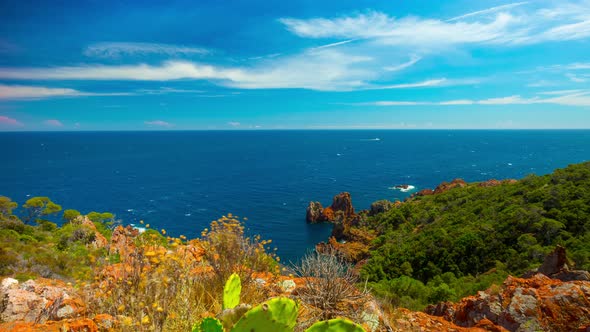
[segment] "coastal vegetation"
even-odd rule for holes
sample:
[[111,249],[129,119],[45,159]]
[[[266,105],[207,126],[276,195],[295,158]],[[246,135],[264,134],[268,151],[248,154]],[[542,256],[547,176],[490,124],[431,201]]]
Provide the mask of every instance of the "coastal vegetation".
[[[304,256],[297,265],[283,266],[269,240],[246,234],[244,220],[230,213],[214,221],[194,240],[182,235],[173,238],[164,229],[155,230],[142,221],[145,232],[130,226],[123,227],[111,212],[81,212],[71,209],[64,209],[47,197],[31,197],[18,211],[18,203],[0,195],[0,276],[14,278],[18,281],[55,279],[64,281],[83,298],[85,316],[107,315],[113,318],[117,331],[195,331],[222,326],[227,331],[242,331],[235,326],[260,324],[261,312],[271,307],[296,307],[295,322],[289,314],[287,329],[318,331],[346,326],[373,331],[384,328],[397,319],[397,307],[419,310],[442,301],[456,301],[487,288],[487,294],[496,295],[504,291],[507,280],[540,266],[547,254],[559,246],[567,249],[567,266],[590,271],[590,163],[581,163],[541,176],[532,175],[518,181],[499,181],[445,186],[446,190],[425,191],[402,202],[377,201],[370,211],[354,212],[349,194],[339,194],[331,207],[313,209],[312,218],[338,219],[330,241]],[[253,319],[237,324],[253,310]],[[62,299],[50,305],[63,305]],[[526,281],[510,281],[516,285]]]
[[361,276],[370,282],[370,286],[377,295],[396,305],[414,309],[423,309],[426,305],[448,300],[454,301],[495,284],[499,286],[509,274],[517,276],[540,265],[544,257],[558,245],[567,248],[571,264],[579,269],[590,270],[590,162],[556,170],[551,174],[539,176],[531,175],[519,181],[502,181],[489,185],[485,183],[475,183],[430,195],[418,195],[403,203],[371,216],[365,215],[360,224],[348,230],[349,235],[355,232],[376,233],[375,239],[368,244],[370,248],[367,261],[362,267]]

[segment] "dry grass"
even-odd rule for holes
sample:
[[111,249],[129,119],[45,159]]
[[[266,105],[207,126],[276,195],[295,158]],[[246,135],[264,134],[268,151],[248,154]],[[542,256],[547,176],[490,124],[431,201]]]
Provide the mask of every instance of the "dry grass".
[[123,331],[190,331],[193,324],[205,316],[213,316],[221,311],[223,287],[228,276],[237,271],[243,279],[242,302],[251,303],[259,303],[267,298],[267,294],[256,288],[250,277],[253,271],[266,272],[276,272],[278,268],[273,256],[266,252],[267,241],[261,241],[259,237],[249,239],[244,237],[244,228],[238,219],[230,215],[212,222],[210,230],[204,230],[202,239],[187,242],[185,237],[175,238],[165,237],[159,232],[144,233],[136,239],[136,245],[131,254],[121,258],[121,263],[106,263],[97,273],[94,284],[86,287],[86,302],[90,304],[90,312],[110,314],[119,318],[119,329]]
[[348,317],[358,322],[362,321],[362,311],[370,299],[370,295],[366,288],[360,289],[356,287],[358,279],[351,266],[336,254],[335,250],[329,247],[321,253],[314,251],[303,257],[300,263],[293,265],[291,268],[296,275],[304,279],[304,286],[298,291],[296,296],[302,303],[305,319],[299,323],[299,328],[303,329],[319,320],[326,320],[338,317]]

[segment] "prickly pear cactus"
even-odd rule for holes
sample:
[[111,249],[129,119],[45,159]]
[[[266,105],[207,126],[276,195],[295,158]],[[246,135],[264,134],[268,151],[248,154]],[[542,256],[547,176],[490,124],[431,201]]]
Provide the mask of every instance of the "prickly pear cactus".
[[199,323],[194,326],[192,332],[224,332],[224,330],[221,323],[218,319],[210,317],[206,317],[208,318],[205,318]]
[[307,332],[366,332],[361,326],[349,320],[345,319],[332,319],[330,320],[317,322],[305,331]]
[[239,276],[234,272],[227,280],[224,288],[223,301],[223,309],[229,309],[233,308],[238,305],[240,300],[241,286],[241,281]]
[[229,331],[242,316],[251,309],[251,306],[247,304],[239,304],[233,308],[224,310],[216,317],[221,321],[224,328]]
[[292,299],[282,297],[271,299],[253,308],[246,313],[235,325],[231,331],[234,332],[261,332],[265,331],[282,332],[292,332],[295,325],[298,313],[298,306]]

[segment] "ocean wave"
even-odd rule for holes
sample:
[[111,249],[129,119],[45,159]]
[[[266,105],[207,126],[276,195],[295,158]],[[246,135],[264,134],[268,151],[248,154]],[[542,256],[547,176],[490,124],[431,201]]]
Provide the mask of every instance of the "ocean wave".
[[143,227],[139,227],[134,224],[130,224],[130,226],[134,227],[133,228],[138,230],[140,234],[145,232],[146,230],[147,229]]
[[398,185],[396,186],[390,187],[387,189],[394,190],[398,190],[402,192],[409,192],[413,190],[415,190],[415,186],[411,185]]

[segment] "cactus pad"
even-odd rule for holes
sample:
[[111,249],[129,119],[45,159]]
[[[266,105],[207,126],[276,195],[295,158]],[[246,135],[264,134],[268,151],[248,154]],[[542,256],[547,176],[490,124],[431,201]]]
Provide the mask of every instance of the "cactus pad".
[[361,326],[349,320],[345,319],[332,319],[330,320],[317,322],[305,331],[307,332],[366,332]]
[[223,299],[223,309],[229,309],[233,308],[238,305],[240,300],[241,286],[241,281],[239,276],[234,272],[227,280],[224,288]]
[[224,332],[224,330],[221,323],[218,319],[210,317],[206,317],[208,318],[205,318],[199,323],[195,325],[192,332]]
[[295,325],[298,313],[298,307],[294,300],[283,297],[271,299],[255,307],[246,313],[233,327],[232,332],[261,332],[265,331],[282,332],[292,332]]

